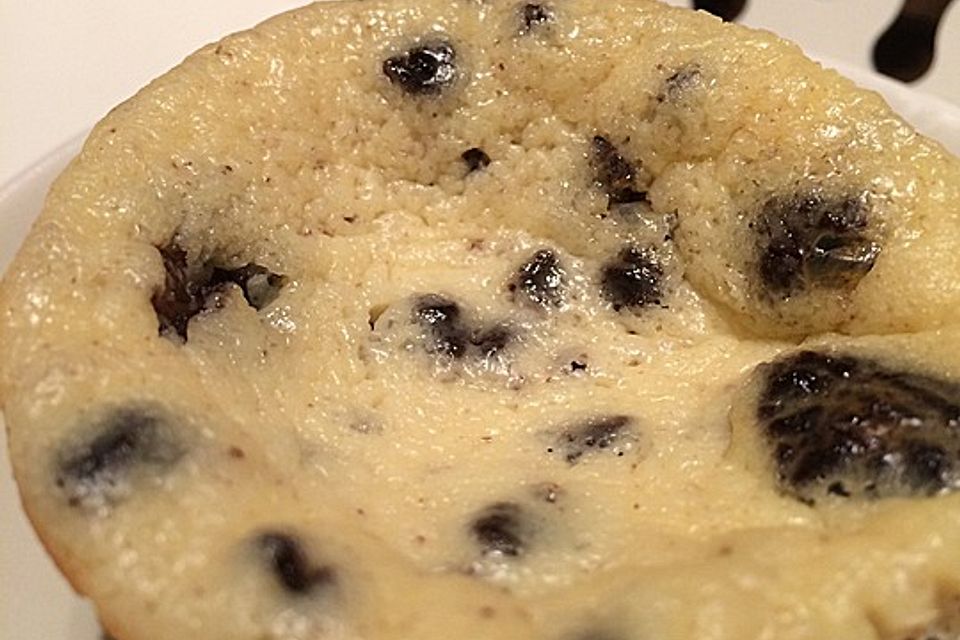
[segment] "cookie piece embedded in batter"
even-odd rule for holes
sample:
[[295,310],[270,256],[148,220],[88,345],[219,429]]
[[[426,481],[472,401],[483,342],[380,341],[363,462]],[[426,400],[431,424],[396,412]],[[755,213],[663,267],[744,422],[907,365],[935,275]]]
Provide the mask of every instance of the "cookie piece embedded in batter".
[[307,596],[319,589],[334,583],[336,574],[332,568],[326,565],[316,566],[312,563],[302,543],[295,535],[281,531],[268,531],[257,535],[254,539],[254,543],[277,583],[287,592],[296,596]]
[[564,270],[557,255],[550,249],[540,249],[521,265],[513,279],[508,283],[508,289],[513,295],[515,300],[547,309],[560,306],[563,301],[566,287]]
[[960,484],[957,455],[960,450],[960,384],[897,369],[869,359],[850,354],[800,351],[761,367],[762,385],[756,411],[758,427],[764,435],[783,492],[811,502],[828,495],[854,499],[875,499],[902,496],[930,496],[952,491]]
[[106,410],[101,418],[88,427],[81,427],[80,432],[84,434],[78,440],[64,444],[57,456],[55,464],[55,482],[71,506],[93,508],[115,504],[127,498],[142,481],[168,472],[186,453],[185,446],[178,438],[167,417],[157,407],[133,404]]
[[437,95],[454,82],[457,75],[456,52],[450,41],[438,40],[416,46],[406,51],[390,57],[382,63],[383,72],[390,81],[409,94],[416,95]]

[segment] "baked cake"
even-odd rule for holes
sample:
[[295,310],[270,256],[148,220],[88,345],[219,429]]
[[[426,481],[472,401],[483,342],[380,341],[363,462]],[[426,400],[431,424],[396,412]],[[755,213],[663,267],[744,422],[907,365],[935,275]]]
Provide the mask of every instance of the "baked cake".
[[956,638],[960,620],[960,360],[960,162],[893,114],[881,98],[811,61],[777,37],[650,1],[370,0],[310,5],[204,48],[107,115],[54,186],[38,221],[0,287],[0,388],[15,471],[26,511],[62,571],[119,640],[512,639],[575,640],[759,639],[908,640]]

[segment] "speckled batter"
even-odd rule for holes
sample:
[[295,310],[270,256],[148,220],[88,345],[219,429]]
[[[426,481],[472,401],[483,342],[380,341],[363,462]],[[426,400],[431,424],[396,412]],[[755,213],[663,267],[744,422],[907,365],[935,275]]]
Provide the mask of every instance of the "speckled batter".
[[106,116],[53,188],[42,215],[0,287],[0,391],[24,507],[72,585],[93,599],[108,630],[121,640],[517,639],[546,640],[948,640],[960,626],[960,406],[960,163],[891,113],[881,99],[811,62],[776,37],[648,1],[369,0],[308,6],[203,49]]

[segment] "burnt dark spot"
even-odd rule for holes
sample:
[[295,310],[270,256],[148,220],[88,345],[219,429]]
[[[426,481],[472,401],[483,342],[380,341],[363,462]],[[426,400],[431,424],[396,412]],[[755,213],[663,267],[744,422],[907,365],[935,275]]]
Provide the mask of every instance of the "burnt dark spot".
[[550,250],[544,249],[538,251],[520,267],[518,272],[508,285],[508,289],[513,293],[522,295],[525,300],[544,308],[557,307],[562,303],[565,286],[565,273],[555,253]]
[[838,198],[828,198],[817,190],[784,198],[773,197],[763,205],[757,221],[753,226],[758,238],[758,272],[763,285],[768,292],[784,299],[813,287],[852,290],[873,267],[882,248],[868,234],[867,204],[865,196]]
[[594,452],[605,451],[616,456],[623,456],[637,441],[632,418],[624,415],[612,415],[593,418],[564,429],[557,435],[548,451],[559,454],[571,465],[578,463],[584,455]]
[[487,508],[475,518],[470,527],[471,532],[474,538],[480,545],[484,554],[494,554],[513,557],[521,555],[526,550],[525,529],[522,522],[522,511],[518,504],[502,502],[494,504]]
[[930,495],[954,489],[960,480],[956,457],[960,452],[960,384],[890,368],[877,362],[852,356],[803,351],[763,366],[764,383],[757,409],[758,420],[773,454],[782,490],[809,503],[824,494],[855,498],[881,498],[893,496]]
[[507,327],[502,325],[498,325],[487,329],[475,332],[471,339],[471,344],[478,350],[479,354],[482,358],[492,358],[498,355],[511,343],[514,338],[514,333]]
[[482,169],[488,166],[491,162],[490,156],[479,148],[475,147],[466,150],[461,154],[461,158],[467,167],[468,174]]
[[301,541],[295,536],[286,532],[270,531],[258,535],[255,539],[255,545],[279,585],[287,592],[296,595],[307,595],[322,587],[332,584],[335,580],[335,573],[331,567],[323,565],[317,566],[311,563]]
[[604,191],[608,197],[608,208],[622,204],[638,202],[644,202],[648,199],[646,192],[636,189],[637,172],[636,167],[624,157],[608,139],[598,135],[593,138],[591,159],[594,172],[594,179],[596,186]]
[[569,363],[570,371],[573,372],[579,372],[586,371],[589,365],[585,362],[580,360],[573,360]]
[[734,21],[740,14],[746,5],[747,0],[694,0],[693,5],[695,9],[709,12],[719,17],[725,21]]
[[604,297],[617,312],[623,309],[638,309],[654,305],[660,305],[663,294],[662,284],[663,268],[654,256],[652,251],[646,251],[633,247],[627,247],[620,252],[616,258],[603,266],[601,272],[601,290]]
[[415,47],[401,54],[391,57],[384,61],[382,69],[391,82],[399,86],[409,94],[433,95],[438,94],[455,80],[457,71],[455,50],[449,42],[439,41]]
[[680,102],[694,90],[702,84],[702,73],[698,67],[691,66],[682,68],[671,75],[664,81],[661,91],[657,96],[658,102],[665,102],[676,103]]
[[537,27],[554,20],[554,11],[549,5],[528,3],[521,6],[520,11],[522,23],[521,29],[521,33],[528,33]]
[[185,454],[185,449],[174,437],[172,430],[160,412],[152,407],[125,407],[112,410],[90,428],[92,437],[67,446],[61,451],[56,464],[56,483],[65,493],[71,506],[81,506],[88,503],[95,505],[120,501],[129,492],[134,476],[145,475],[159,476],[170,469]]
[[235,268],[221,266],[210,260],[189,261],[187,252],[178,245],[175,240],[164,246],[157,247],[162,259],[165,271],[164,287],[153,294],[151,301],[159,322],[159,334],[165,337],[177,336],[186,341],[189,321],[208,306],[210,298],[231,284],[238,285],[249,305],[258,310],[274,301],[286,282],[286,278],[254,263]]
[[459,305],[445,297],[434,294],[421,297],[414,306],[414,321],[429,332],[431,339],[426,347],[428,351],[457,359],[463,357],[466,353],[470,338],[470,332],[464,323]]

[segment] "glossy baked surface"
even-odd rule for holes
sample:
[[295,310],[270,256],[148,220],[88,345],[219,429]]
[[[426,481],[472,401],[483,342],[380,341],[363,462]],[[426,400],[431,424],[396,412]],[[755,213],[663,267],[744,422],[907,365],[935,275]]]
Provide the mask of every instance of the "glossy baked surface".
[[774,38],[653,4],[370,3],[310,7],[205,49],[106,118],[58,185],[2,288],[2,391],[14,460],[28,511],[70,579],[98,602],[107,625],[124,640],[141,638],[752,637],[906,638],[927,625],[949,625],[957,576],[955,475],[958,359],[950,310],[957,297],[957,163],[865,94]]

